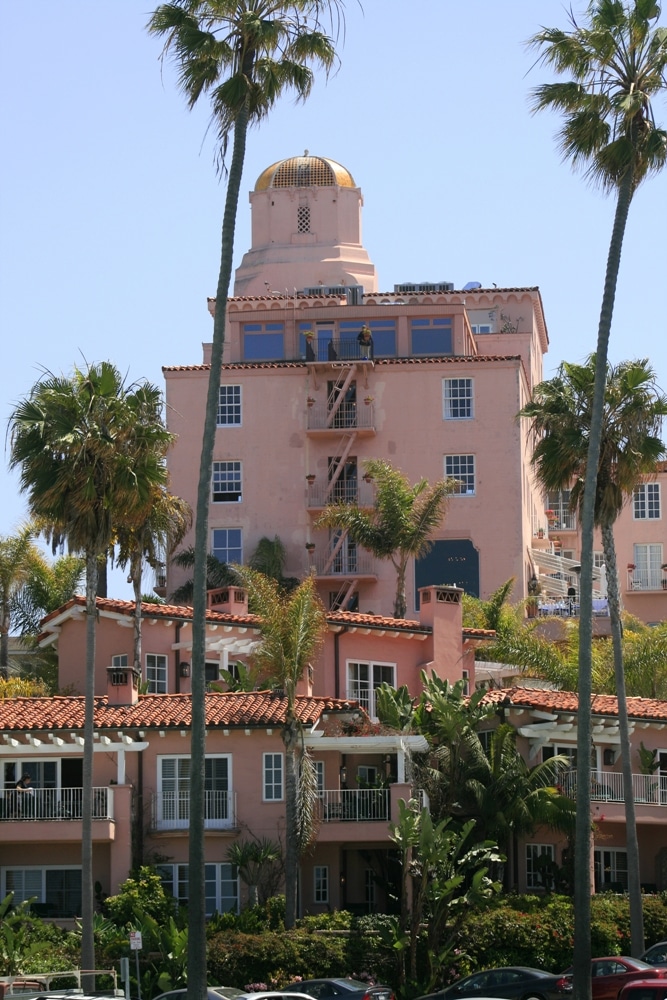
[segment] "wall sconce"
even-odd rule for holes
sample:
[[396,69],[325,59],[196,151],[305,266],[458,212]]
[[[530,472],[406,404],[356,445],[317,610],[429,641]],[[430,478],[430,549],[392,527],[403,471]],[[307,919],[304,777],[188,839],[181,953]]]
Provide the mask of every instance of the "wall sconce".
[[340,784],[345,784],[347,781],[347,769],[345,763],[340,767],[339,774]]
[[185,678],[190,677],[190,673],[191,671],[190,667],[190,663],[186,662],[180,662],[179,665],[179,671],[180,677]]

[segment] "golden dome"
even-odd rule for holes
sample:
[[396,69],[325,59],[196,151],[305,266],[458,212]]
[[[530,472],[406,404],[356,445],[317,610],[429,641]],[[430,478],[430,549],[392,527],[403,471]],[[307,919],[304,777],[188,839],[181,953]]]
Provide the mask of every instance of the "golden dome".
[[303,156],[293,157],[276,162],[262,172],[255,185],[255,192],[273,188],[323,186],[356,187],[353,177],[347,169],[332,159],[309,155],[307,150]]

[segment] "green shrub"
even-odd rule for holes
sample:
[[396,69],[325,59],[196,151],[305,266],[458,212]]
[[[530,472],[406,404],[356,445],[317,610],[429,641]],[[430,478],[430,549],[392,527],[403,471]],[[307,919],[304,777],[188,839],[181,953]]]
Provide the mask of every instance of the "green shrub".
[[179,914],[177,901],[165,892],[161,879],[156,869],[151,866],[142,866],[121,884],[119,894],[105,898],[103,909],[105,916],[120,928],[130,925],[136,925],[144,914],[161,924],[166,924],[170,918],[177,918]]

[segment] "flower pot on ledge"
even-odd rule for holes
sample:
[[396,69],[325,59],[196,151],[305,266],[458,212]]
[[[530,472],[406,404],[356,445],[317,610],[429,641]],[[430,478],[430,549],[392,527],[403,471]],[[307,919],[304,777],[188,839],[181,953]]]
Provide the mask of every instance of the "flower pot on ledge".
[[313,474],[307,474],[306,479],[308,484],[311,485],[315,482],[316,476]]

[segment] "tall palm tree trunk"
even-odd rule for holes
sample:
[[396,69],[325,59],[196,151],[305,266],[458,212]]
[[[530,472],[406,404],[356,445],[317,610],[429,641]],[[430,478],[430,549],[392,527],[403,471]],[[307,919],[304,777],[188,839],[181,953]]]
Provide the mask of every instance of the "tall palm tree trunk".
[[132,557],[130,574],[132,581],[135,604],[133,646],[134,644],[134,669],[139,672],[139,676],[141,676],[142,666],[142,591],[141,587],[142,581],[142,560],[141,553],[139,552]]
[[236,120],[223,221],[220,271],[217,289],[213,339],[197,497],[195,532],[195,559],[193,577],[193,635],[191,680],[192,704],[189,861],[188,1000],[204,1000],[207,986],[206,963],[204,823],[205,709],[206,559],[208,548],[208,521],[213,452],[215,439],[221,368],[225,333],[226,309],[232,270],[235,227],[245,152],[249,112],[244,108]]
[[291,930],[296,922],[299,867],[299,843],[297,821],[297,784],[298,778],[297,769],[297,725],[293,711],[288,710],[282,736],[285,747],[285,829],[285,895],[286,899],[285,922],[285,930]]
[[641,891],[639,854],[635,808],[632,779],[631,749],[625,683],[622,643],[622,627],[618,576],[613,529],[609,523],[601,527],[607,579],[613,650],[615,682],[618,704],[619,726],[624,795],[626,830],[626,842],[631,941],[631,954],[637,958],[644,952],[643,908]]
[[574,871],[575,930],[573,960],[573,985],[575,995],[581,1000],[591,1000],[591,902],[590,879],[591,846],[590,753],[592,733],[591,710],[592,680],[592,614],[593,546],[597,474],[600,455],[609,340],[624,234],[633,191],[633,170],[629,168],[619,187],[606,270],[604,289],[599,321],[596,354],[595,382],[582,512],[582,526],[578,700],[578,714],[576,823]]
[[[81,966],[83,970],[93,970],[95,966],[93,919],[94,894],[92,828],[94,715],[95,657],[97,608],[96,601],[98,570],[97,552],[88,551],[86,555],[86,657],[83,758],[82,773],[82,909]],[[88,992],[95,987],[92,977],[86,977],[81,987]]]

